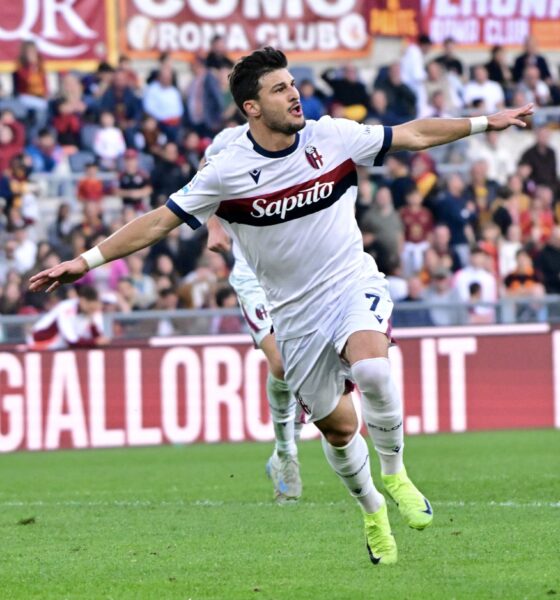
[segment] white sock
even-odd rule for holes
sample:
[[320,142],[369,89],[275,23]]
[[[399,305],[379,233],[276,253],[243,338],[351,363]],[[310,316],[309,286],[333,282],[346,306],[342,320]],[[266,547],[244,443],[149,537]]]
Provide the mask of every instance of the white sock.
[[346,446],[340,447],[333,446],[322,436],[322,443],[323,449],[328,462],[347,488],[352,496],[356,499],[366,513],[373,513],[380,509],[384,503],[384,498],[375,487],[371,475],[367,442],[358,432]]
[[276,453],[281,457],[289,456],[293,457],[297,457],[297,449],[294,432],[294,424],[296,408],[296,402],[289,389],[285,381],[275,378],[270,372],[267,379],[267,395],[271,412],[276,442]]
[[352,367],[352,375],[361,393],[363,412],[369,433],[379,457],[383,474],[388,475],[397,473],[403,469],[403,420],[402,407],[395,384],[392,379],[389,361],[385,358],[374,358],[357,361]]

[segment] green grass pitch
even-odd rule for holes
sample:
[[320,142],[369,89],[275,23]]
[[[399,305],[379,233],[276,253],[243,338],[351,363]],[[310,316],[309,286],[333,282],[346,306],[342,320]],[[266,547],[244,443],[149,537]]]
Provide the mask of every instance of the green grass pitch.
[[0,456],[0,599],[213,599],[217,600],[382,599],[483,599],[560,598],[560,434],[559,430],[408,437],[406,454],[409,474],[432,501],[435,513],[435,524],[423,533],[406,528],[391,504],[390,515],[399,549],[399,563],[393,567],[374,567],[367,558],[359,509],[327,466],[317,441],[301,444],[300,454],[305,498],[297,505],[280,507],[271,502],[272,490],[263,473],[271,445],[250,444],[17,454]]

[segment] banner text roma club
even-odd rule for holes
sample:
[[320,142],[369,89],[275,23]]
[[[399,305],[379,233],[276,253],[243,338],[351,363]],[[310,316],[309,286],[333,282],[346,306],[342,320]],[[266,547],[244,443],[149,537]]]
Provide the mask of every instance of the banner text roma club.
[[[269,441],[274,438],[265,394],[266,365],[263,353],[253,348],[249,336],[154,338],[145,346],[35,353],[0,352],[0,452],[151,445],[205,442]],[[560,427],[560,331],[552,331],[547,324],[404,330],[397,331],[398,345],[391,350],[391,365],[404,398],[405,429],[408,434],[470,431],[486,429]],[[317,436],[315,427],[304,427],[304,439]]]

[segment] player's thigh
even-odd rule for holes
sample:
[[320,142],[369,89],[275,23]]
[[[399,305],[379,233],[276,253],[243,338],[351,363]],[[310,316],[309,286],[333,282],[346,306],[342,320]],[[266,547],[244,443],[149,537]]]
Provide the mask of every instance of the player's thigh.
[[331,445],[338,446],[343,446],[349,443],[354,436],[358,429],[358,418],[350,394],[344,394],[341,398],[336,407],[329,415],[322,419],[315,421],[315,424]]
[[262,339],[259,346],[265,355],[269,366],[269,369],[273,376],[279,379],[284,379],[284,369],[279,350],[277,346],[275,337],[273,333],[270,333],[265,336]]
[[357,361],[369,358],[387,357],[391,328],[390,320],[393,308],[393,303],[390,297],[387,281],[383,278],[375,277],[359,281],[346,291],[345,303],[342,316],[335,333],[335,344],[342,357],[352,365]]

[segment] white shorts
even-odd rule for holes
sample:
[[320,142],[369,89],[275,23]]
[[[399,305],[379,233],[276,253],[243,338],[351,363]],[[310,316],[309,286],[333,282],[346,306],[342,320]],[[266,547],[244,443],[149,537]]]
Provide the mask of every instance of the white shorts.
[[285,377],[287,382],[310,421],[320,420],[328,416],[336,407],[342,394],[350,390],[347,383],[351,383],[350,368],[348,363],[341,358],[341,354],[350,335],[358,331],[368,330],[380,332],[390,337],[391,327],[390,321],[393,305],[385,277],[370,277],[366,279],[356,280],[349,284],[339,298],[337,312],[325,315],[318,313],[319,327],[316,331],[304,336],[277,342],[279,346],[285,369]]
[[238,297],[242,312],[256,346],[259,347],[265,337],[271,333],[272,329],[272,321],[269,315],[267,299],[263,290],[256,278],[246,278],[240,279],[235,277],[233,272],[229,280]]

